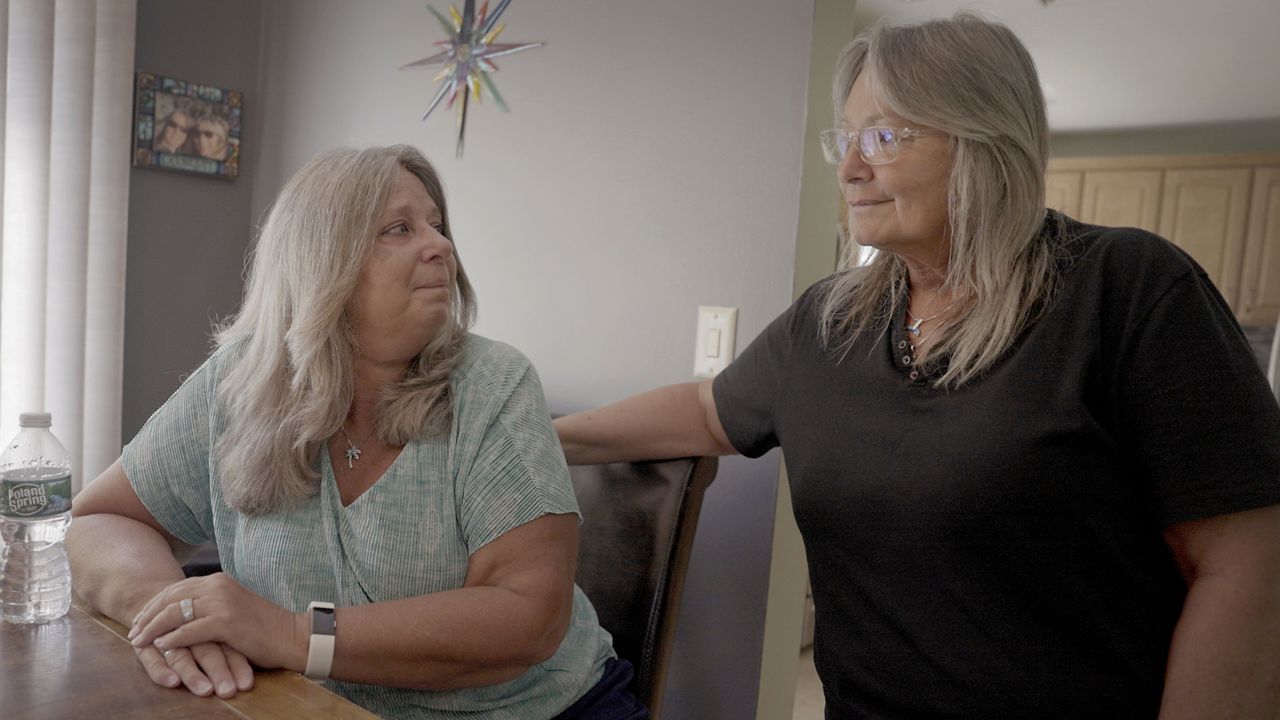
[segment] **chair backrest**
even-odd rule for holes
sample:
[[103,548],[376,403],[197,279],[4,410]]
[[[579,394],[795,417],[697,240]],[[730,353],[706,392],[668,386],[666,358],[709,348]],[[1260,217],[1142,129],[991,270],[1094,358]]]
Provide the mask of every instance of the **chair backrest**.
[[703,495],[715,476],[718,464],[716,457],[704,457],[646,463],[572,466],[570,472],[583,518],[576,580],[596,609],[603,627],[611,633],[617,653],[634,664],[636,675],[632,690],[648,708],[653,720],[658,719],[675,634],[678,612]]

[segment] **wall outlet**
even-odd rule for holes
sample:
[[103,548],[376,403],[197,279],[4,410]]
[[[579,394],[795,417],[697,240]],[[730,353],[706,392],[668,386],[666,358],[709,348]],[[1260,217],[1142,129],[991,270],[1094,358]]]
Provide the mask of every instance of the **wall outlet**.
[[735,356],[737,308],[714,306],[699,306],[698,313],[697,333],[695,344],[694,376],[700,378],[711,378],[724,369]]

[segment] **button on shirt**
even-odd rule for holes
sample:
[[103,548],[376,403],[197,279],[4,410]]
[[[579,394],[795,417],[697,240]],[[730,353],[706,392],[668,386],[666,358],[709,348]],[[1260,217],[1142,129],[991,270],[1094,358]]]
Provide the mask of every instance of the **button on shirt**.
[[891,322],[891,330],[889,334],[889,343],[896,367],[907,381],[914,384],[925,384],[945,371],[946,357],[932,357],[927,362],[928,367],[924,368],[916,366],[916,356],[913,340],[914,336],[907,331],[905,327],[907,304],[908,297],[904,294],[900,299]]

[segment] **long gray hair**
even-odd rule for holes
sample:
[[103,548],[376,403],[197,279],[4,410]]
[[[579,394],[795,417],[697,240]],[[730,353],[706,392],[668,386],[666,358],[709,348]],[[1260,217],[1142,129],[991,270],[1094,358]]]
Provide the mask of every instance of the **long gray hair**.
[[[214,450],[224,496],[231,507],[248,515],[265,514],[314,493],[318,487],[318,459],[328,438],[340,431],[353,399],[353,357],[356,349],[349,307],[361,270],[374,244],[378,221],[401,167],[419,178],[440,210],[443,234],[452,240],[442,185],[433,167],[416,149],[403,145],[363,149],[340,149],[324,153],[305,165],[280,192],[260,232],[252,257],[241,311],[216,332],[217,345],[237,344],[218,394],[229,421]],[[412,362],[401,380],[381,392],[376,412],[378,436],[396,446],[448,430],[453,417],[449,378],[461,355],[466,333],[474,319],[474,293],[455,249],[457,264],[456,285],[449,319]]]
[[[837,124],[856,77],[866,71],[871,95],[910,122],[939,129],[951,136],[952,164],[948,189],[950,259],[941,290],[956,295],[958,310],[935,328],[935,342],[916,358],[920,366],[933,354],[950,355],[946,371],[934,382],[936,387],[958,387],[981,376],[1007,351],[1048,300],[1057,284],[1053,244],[1042,241],[1045,171],[1048,158],[1048,130],[1044,100],[1034,64],[1029,52],[1006,26],[962,12],[953,17],[906,26],[878,25],[859,35],[842,51],[832,91]],[[848,242],[837,273],[828,286],[821,305],[821,340],[828,349],[846,353],[860,333],[872,330],[884,332],[903,298],[908,281],[905,263],[889,252],[880,252],[867,266],[857,267],[859,245]]]

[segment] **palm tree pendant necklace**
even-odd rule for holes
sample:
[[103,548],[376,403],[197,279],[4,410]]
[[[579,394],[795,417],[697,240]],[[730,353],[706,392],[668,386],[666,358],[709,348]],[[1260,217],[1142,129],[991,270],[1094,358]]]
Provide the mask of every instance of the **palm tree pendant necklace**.
[[359,444],[354,443],[343,427],[339,427],[349,447],[344,452],[350,470],[354,468],[354,462],[360,459],[362,452],[360,446],[368,442],[376,430],[371,431]]

